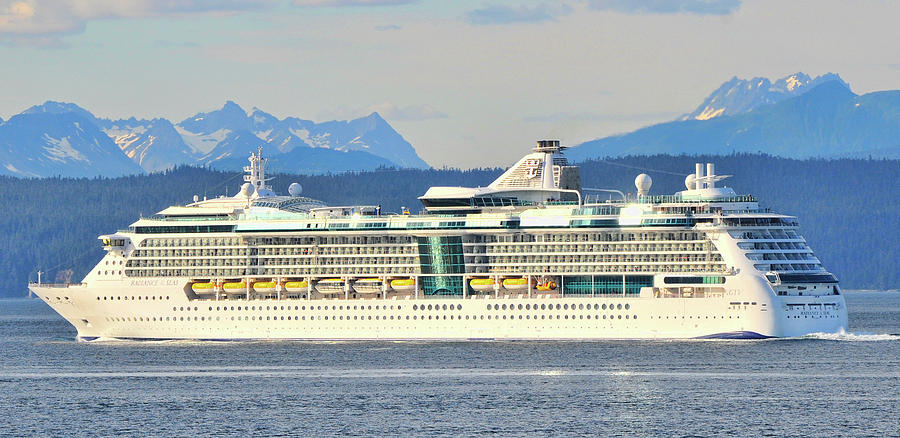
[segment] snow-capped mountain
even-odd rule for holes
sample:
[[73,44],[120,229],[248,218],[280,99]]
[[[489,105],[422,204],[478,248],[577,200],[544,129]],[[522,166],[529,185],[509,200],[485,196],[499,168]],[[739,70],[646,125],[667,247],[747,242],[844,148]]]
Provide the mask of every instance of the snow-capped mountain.
[[[99,118],[75,104],[50,101],[34,106],[5,122],[0,119],[0,145],[8,145],[0,153],[0,173],[21,176],[112,176],[165,170],[181,164],[197,164],[235,170],[245,165],[250,152],[262,146],[270,159],[270,170],[306,173],[337,172],[349,170],[366,170],[381,167],[428,167],[407,141],[376,113],[354,120],[319,123],[294,117],[279,119],[255,107],[249,116],[237,103],[229,101],[220,109],[195,115],[174,125],[166,119],[140,120],[134,118],[113,120]],[[108,157],[96,162],[101,152]],[[34,155],[40,148],[42,156]]]
[[792,158],[827,157],[867,157],[900,158],[900,90],[877,92],[860,95],[853,94],[843,81],[834,80],[823,83],[800,95],[771,104],[758,106],[751,111],[733,115],[721,115],[708,120],[689,120],[668,122],[639,129],[630,133],[602,138],[583,143],[566,151],[570,159],[577,160],[609,156],[657,154],[698,154],[763,153]]
[[113,139],[125,155],[138,164],[146,171],[162,171],[178,165],[188,164],[196,164],[199,155],[197,151],[185,143],[182,137],[167,119],[139,120],[131,119],[106,122],[103,131]]
[[[416,153],[412,146],[377,113],[349,121],[334,121],[319,123],[294,117],[279,119],[257,108],[249,115],[236,103],[228,101],[220,110],[204,113],[200,113],[179,123],[178,130],[184,139],[196,149],[206,153],[200,160],[206,164],[238,155],[245,156],[248,150],[253,150],[260,145],[271,151],[287,153],[297,148],[322,148],[341,152],[360,151],[383,158],[399,167],[416,168],[429,168]],[[252,140],[254,135],[259,141]]]
[[706,120],[717,117],[746,113],[760,106],[776,103],[786,99],[800,95],[823,83],[831,81],[837,81],[849,89],[849,85],[840,78],[838,74],[830,73],[819,76],[814,79],[801,72],[778,79],[773,83],[767,78],[756,77],[748,80],[735,77],[724,83],[704,100],[694,111],[681,117],[680,120]]
[[[94,124],[93,116],[87,117],[80,111],[58,112],[53,108],[34,107],[0,124],[0,174],[27,177],[63,176],[71,177],[116,176],[141,173],[142,169],[122,153],[113,141]],[[52,101],[48,107],[56,105]]]

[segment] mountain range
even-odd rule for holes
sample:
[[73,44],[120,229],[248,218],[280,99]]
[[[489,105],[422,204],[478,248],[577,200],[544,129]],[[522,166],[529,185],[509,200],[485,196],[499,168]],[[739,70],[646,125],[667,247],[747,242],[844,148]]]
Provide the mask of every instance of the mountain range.
[[567,153],[574,161],[600,157],[655,154],[697,154],[764,153],[792,158],[825,157],[861,157],[900,158],[900,90],[875,92],[857,96],[837,74],[829,74],[813,79],[801,72],[772,82],[759,78],[749,80],[731,79],[711,94],[697,109],[675,121],[648,126],[629,133],[610,136],[582,143],[570,149]]
[[[99,118],[75,104],[49,101],[0,122],[0,174],[29,177],[63,176],[70,177],[117,176],[166,170],[179,165],[195,165],[234,171],[247,164],[248,154],[263,146],[272,171],[296,174],[337,173],[350,170],[372,170],[382,167],[429,169],[410,144],[377,113],[347,121],[315,122],[295,117],[278,118],[255,107],[249,113],[230,100],[220,109],[199,113],[177,123],[161,118],[147,120],[131,118],[118,120]],[[790,158],[827,157],[900,158],[900,90],[855,94],[839,75],[831,72],[814,78],[800,72],[774,80],[763,78],[741,79],[734,77],[715,89],[696,109],[672,121],[581,143],[566,152],[573,162],[602,157],[659,154],[703,154],[762,153]]]
[[176,124],[164,118],[145,120],[132,118],[115,120],[99,118],[75,104],[49,101],[28,109],[4,122],[0,119],[0,174],[31,177],[62,176],[72,177],[117,176],[166,170],[178,165],[200,165],[234,171],[244,165],[250,152],[264,146],[271,170],[292,173],[323,173],[353,170],[372,170],[380,167],[429,168],[409,143],[377,113],[353,120],[318,123],[294,117],[280,119],[255,107],[250,115],[234,102],[228,101],[221,109],[199,113]]

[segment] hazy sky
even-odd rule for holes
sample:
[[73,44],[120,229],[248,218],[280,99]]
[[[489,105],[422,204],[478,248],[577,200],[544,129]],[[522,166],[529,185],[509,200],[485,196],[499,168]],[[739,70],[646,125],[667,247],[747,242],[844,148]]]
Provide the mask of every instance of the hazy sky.
[[857,93],[900,88],[900,1],[587,0],[535,1],[472,0],[0,0],[0,117],[6,118],[45,100],[73,101],[101,117],[165,117],[177,122],[197,112],[219,108],[230,98],[249,110],[256,106],[279,117],[296,116],[319,121],[352,118],[378,110],[433,166],[509,165],[541,138],[559,138],[567,145],[672,119],[695,108],[712,90],[733,76],[777,78],[799,71],[815,76],[828,72],[838,72]]

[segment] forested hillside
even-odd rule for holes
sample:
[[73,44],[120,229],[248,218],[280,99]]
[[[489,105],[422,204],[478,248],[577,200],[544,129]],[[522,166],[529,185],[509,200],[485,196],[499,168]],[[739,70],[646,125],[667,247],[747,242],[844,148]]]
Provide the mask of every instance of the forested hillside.
[[[44,281],[62,280],[68,275],[76,282],[103,256],[96,236],[125,228],[141,215],[150,215],[172,204],[189,202],[194,194],[212,196],[235,193],[242,182],[239,174],[184,167],[164,173],[108,179],[20,179],[0,176],[0,199],[8,212],[0,217],[0,267],[7,276],[6,287],[0,289],[0,295],[24,295],[26,282],[35,279],[37,269],[44,271]],[[793,160],[761,155],[734,155],[714,158],[718,173],[735,175],[724,182],[740,193],[757,194],[763,205],[799,217],[803,234],[824,264],[839,276],[845,288],[900,288],[900,235],[900,193],[891,189],[892,182],[900,173],[900,160]],[[383,170],[370,172],[312,176],[277,175],[272,183],[278,193],[284,193],[291,182],[302,183],[305,195],[333,204],[381,204],[386,211],[397,211],[404,205],[416,212],[421,207],[416,198],[432,185],[486,186],[502,169],[461,170]],[[661,156],[629,157],[583,163],[581,171],[584,187],[615,188],[634,193],[633,178],[643,171],[653,176],[652,194],[669,193],[683,189],[684,175],[692,171],[694,161],[707,161],[706,157]]]

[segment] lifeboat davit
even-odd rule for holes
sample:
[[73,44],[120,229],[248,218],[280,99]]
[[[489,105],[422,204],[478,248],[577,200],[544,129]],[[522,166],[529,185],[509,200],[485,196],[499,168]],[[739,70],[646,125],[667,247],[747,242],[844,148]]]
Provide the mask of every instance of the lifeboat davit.
[[354,282],[353,287],[356,292],[362,294],[374,294],[382,292],[383,283],[381,279],[377,278],[363,278],[365,279],[360,279]]
[[529,286],[527,278],[522,277],[520,278],[510,278],[504,279],[502,283],[504,288],[511,291],[518,291],[527,290]]
[[469,283],[473,290],[480,292],[494,292],[497,281],[491,278],[473,278]]
[[308,281],[289,281],[284,283],[284,290],[291,293],[296,293],[307,292],[308,286]]
[[200,282],[198,283],[193,283],[191,286],[193,292],[200,294],[213,293],[215,288],[215,284],[211,282]]
[[398,292],[411,292],[415,290],[416,284],[415,280],[410,278],[403,279],[395,279],[390,282],[391,287]]
[[245,282],[227,282],[222,285],[223,292],[224,291],[227,293],[243,293],[247,291],[246,284]]
[[274,292],[277,284],[273,281],[262,281],[253,283],[253,288],[254,292],[261,293],[267,293]]
[[320,293],[320,294],[329,295],[344,293],[344,280],[340,279],[324,279],[317,282],[315,286],[316,291]]

